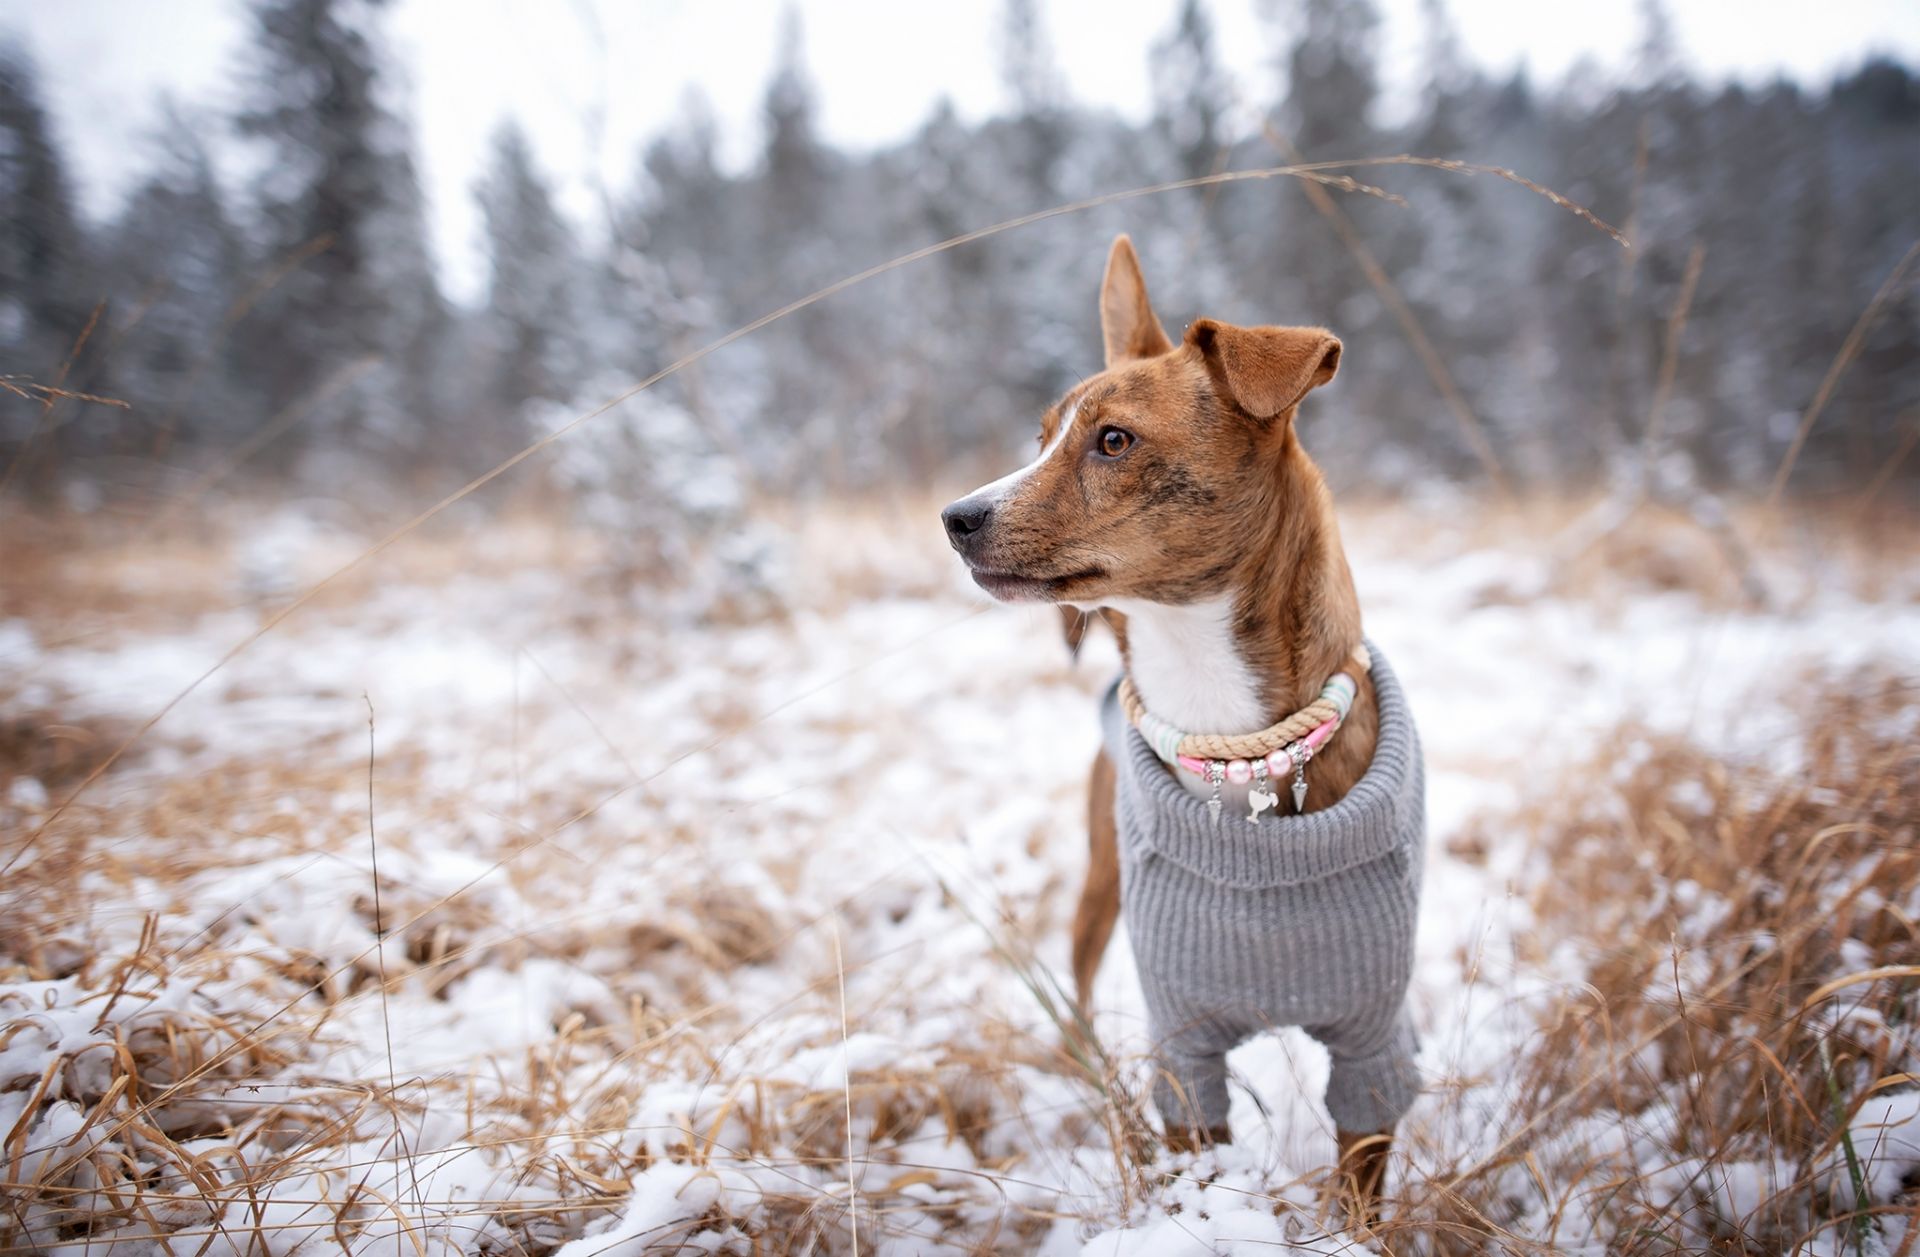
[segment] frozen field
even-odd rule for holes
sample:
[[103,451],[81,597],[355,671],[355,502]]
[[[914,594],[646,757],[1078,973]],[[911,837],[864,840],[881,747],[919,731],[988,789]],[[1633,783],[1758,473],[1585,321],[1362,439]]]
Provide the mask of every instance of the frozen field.
[[[1876,1072],[1801,1103],[1825,1132],[1801,1145],[1679,1139],[1680,1101],[1594,1081],[1594,1094],[1542,1094],[1536,1053],[1581,1016],[1595,951],[1564,906],[1591,896],[1589,918],[1608,919],[1605,879],[1551,857],[1540,832],[1574,796],[1629,797],[1637,746],[1686,742],[1744,781],[1807,773],[1800,730],[1823,695],[1890,694],[1866,715],[1911,747],[1920,661],[1920,573],[1906,539],[1866,544],[1787,527],[1762,552],[1769,608],[1740,604],[1694,533],[1652,524],[1592,555],[1556,555],[1552,512],[1462,522],[1460,507],[1363,511],[1346,524],[1368,629],[1406,682],[1429,754],[1431,841],[1414,997],[1428,1090],[1404,1125],[1389,1184],[1394,1221],[1373,1241],[1340,1232],[1322,1191],[1333,1147],[1316,1047],[1290,1031],[1237,1051],[1233,1146],[1195,1157],[1129,1156],[1151,1053],[1123,936],[1100,979],[1097,1026],[1111,1063],[1097,1078],[1064,1055],[1044,995],[1066,975],[1066,928],[1084,859],[1083,776],[1096,744],[1092,702],[1116,664],[1104,633],[1071,665],[1050,611],[989,606],[942,547],[931,509],[817,511],[788,528],[781,616],[696,615],[668,595],[614,595],[567,536],[526,523],[396,547],[214,671],[49,825],[88,767],[208,670],[279,604],[365,544],[287,507],[188,548],[134,539],[48,554],[4,577],[0,610],[0,829],[9,863],[0,909],[0,1134],[6,1141],[0,1252],[239,1253],[1011,1252],[1133,1254],[1394,1251],[1618,1251],[1632,1219],[1671,1217],[1661,1241],[1691,1252],[1767,1225],[1818,1252],[1908,1251],[1906,1175],[1920,1160],[1909,1026],[1876,1012],[1888,1044]],[[1680,1008],[1703,973],[1683,931],[1654,972]],[[1726,908],[1713,892],[1668,887],[1707,940]],[[1920,961],[1909,938],[1847,954],[1858,972]],[[1920,919],[1907,887],[1874,886],[1893,910]],[[1879,1220],[1831,1224],[1836,1193]],[[1913,847],[1916,833],[1875,820],[1877,841]],[[1715,840],[1709,806],[1681,842]]]

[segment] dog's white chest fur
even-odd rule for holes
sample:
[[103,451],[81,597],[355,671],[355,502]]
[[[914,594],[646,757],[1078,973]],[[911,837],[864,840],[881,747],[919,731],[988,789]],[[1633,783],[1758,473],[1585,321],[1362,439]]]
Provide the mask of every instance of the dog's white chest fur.
[[[1188,732],[1223,734],[1255,733],[1269,723],[1261,701],[1258,680],[1240,653],[1232,630],[1232,597],[1223,596],[1184,605],[1166,605],[1128,599],[1113,599],[1107,604],[1126,616],[1130,676],[1148,710]],[[1210,786],[1192,773],[1178,771],[1175,775],[1191,793],[1204,797],[1213,793]],[[1228,787],[1228,801],[1245,794],[1246,787]]]

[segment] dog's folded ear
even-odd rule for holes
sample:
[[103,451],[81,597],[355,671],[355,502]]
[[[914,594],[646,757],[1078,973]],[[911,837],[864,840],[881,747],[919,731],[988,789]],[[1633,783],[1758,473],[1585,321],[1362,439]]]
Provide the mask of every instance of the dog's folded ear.
[[1122,234],[1116,237],[1111,249],[1102,288],[1100,304],[1106,364],[1110,367],[1123,360],[1158,356],[1172,349],[1173,345],[1151,308],[1139,262],[1128,236]]
[[1195,321],[1187,330],[1184,343],[1198,349],[1217,387],[1250,415],[1265,419],[1290,411],[1309,391],[1332,380],[1339,369],[1342,343],[1324,328],[1267,326],[1241,327],[1203,318]]

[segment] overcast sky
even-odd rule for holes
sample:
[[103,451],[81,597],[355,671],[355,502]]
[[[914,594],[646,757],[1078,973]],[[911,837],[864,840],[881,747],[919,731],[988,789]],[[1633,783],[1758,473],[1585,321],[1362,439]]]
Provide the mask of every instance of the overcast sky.
[[[728,160],[746,161],[757,138],[759,98],[774,54],[779,0],[395,0],[387,22],[418,134],[436,247],[452,291],[472,296],[482,274],[471,188],[496,122],[511,115],[527,127],[570,212],[585,218],[594,206],[595,175],[616,191],[629,185],[639,144],[673,120],[689,87],[705,93],[722,124]],[[24,40],[37,59],[89,211],[107,213],[125,181],[141,171],[159,91],[171,91],[188,105],[225,109],[249,31],[245,0],[0,0],[0,31]],[[966,118],[980,118],[1002,107],[993,47],[1000,0],[816,0],[802,5],[807,60],[818,90],[821,128],[834,143],[862,146],[888,142],[911,131],[943,94]],[[1684,57],[1706,76],[1761,80],[1781,72],[1816,82],[1878,50],[1920,62],[1920,0],[1830,0],[1816,8],[1787,0],[1678,0],[1668,5]],[[1579,4],[1516,0],[1453,0],[1451,7],[1467,54],[1497,71],[1525,64],[1538,81],[1554,82],[1585,56],[1605,72],[1624,66],[1637,39],[1639,0],[1587,0]],[[1175,0],[1043,0],[1051,41],[1076,99],[1139,118],[1149,103],[1146,49],[1171,24]],[[1274,97],[1273,40],[1250,0],[1212,0],[1223,61],[1247,99],[1264,102]],[[1420,33],[1419,0],[1378,0],[1386,18],[1381,47],[1389,110],[1413,79]]]

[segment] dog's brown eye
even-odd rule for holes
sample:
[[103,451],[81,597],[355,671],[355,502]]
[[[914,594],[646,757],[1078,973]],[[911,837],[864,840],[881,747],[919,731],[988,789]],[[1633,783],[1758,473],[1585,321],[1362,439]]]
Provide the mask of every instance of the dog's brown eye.
[[1104,455],[1111,458],[1123,454],[1135,440],[1132,434],[1120,428],[1110,426],[1103,429],[1099,438],[1099,448]]

